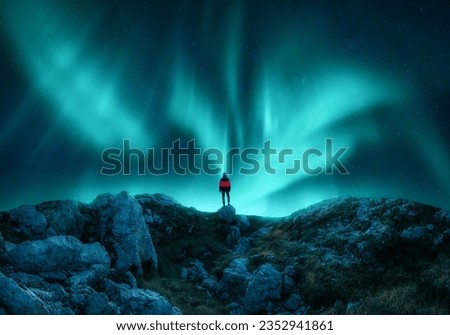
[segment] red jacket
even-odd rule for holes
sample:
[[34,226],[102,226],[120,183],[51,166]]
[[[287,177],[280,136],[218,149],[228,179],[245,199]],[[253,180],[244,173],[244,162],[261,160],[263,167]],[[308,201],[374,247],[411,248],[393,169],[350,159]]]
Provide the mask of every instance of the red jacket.
[[229,179],[228,178],[226,179],[222,178],[219,183],[219,191],[230,191],[231,189],[231,184]]

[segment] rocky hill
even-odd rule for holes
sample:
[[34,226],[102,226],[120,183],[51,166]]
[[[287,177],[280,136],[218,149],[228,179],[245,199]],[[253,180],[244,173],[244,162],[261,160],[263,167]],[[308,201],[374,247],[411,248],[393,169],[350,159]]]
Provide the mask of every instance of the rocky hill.
[[207,213],[183,206],[172,198],[160,194],[132,196],[124,192],[115,195],[101,194],[90,204],[68,201],[52,201],[36,205],[25,205],[0,214],[0,314],[402,314],[450,314],[450,212],[441,209],[400,199],[376,199],[342,198],[327,200],[282,218],[266,218],[236,214],[232,206],[221,207],[216,213]]

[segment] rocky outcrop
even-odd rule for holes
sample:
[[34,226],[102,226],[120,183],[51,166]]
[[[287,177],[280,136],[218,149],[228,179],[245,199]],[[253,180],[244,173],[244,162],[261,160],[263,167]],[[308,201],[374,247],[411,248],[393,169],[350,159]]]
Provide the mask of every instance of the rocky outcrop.
[[247,289],[248,284],[252,276],[248,270],[249,259],[245,258],[235,258],[223,271],[223,277],[219,283],[219,287],[218,291],[220,298],[225,300],[232,301],[240,300],[244,295]]
[[110,266],[110,260],[109,256],[105,250],[99,243],[89,244],[83,244],[78,240],[70,236],[55,236],[44,240],[23,242],[8,252],[5,257],[14,268],[18,271],[29,273],[34,273],[62,278],[66,278],[70,274],[73,278],[73,274],[77,272],[82,272],[83,276],[92,280],[98,279],[99,280],[107,276]]
[[269,264],[263,264],[254,272],[250,281],[249,282],[243,301],[244,309],[247,313],[252,314],[263,313],[263,312],[267,313],[273,312],[273,304],[280,300],[282,291],[282,274]]
[[205,290],[209,296],[215,295],[218,288],[218,284],[217,279],[209,274],[202,263],[198,260],[194,260],[191,264],[191,268],[182,268],[182,277],[186,278],[190,278],[199,284],[199,288]]
[[133,289],[125,284],[117,284],[109,280],[105,280],[105,292],[111,301],[114,301],[120,310],[120,314],[125,314],[144,315],[148,314],[165,315],[181,314],[179,310],[175,308],[163,297],[157,293],[149,290]]
[[[179,314],[182,310],[192,314],[215,313],[242,314],[399,314],[450,314],[450,291],[447,284],[450,280],[447,267],[450,262],[450,212],[438,208],[400,199],[378,199],[340,198],[324,201],[279,219],[237,215],[233,206],[224,206],[214,213],[205,213],[183,206],[170,197],[159,194],[131,196],[124,193],[99,195],[90,205],[69,201],[53,201],[33,206],[25,205],[0,214],[0,314]],[[149,287],[160,287],[162,292],[155,292]],[[178,302],[177,308],[170,303],[171,299]]]
[[24,205],[10,211],[10,218],[13,223],[13,225],[18,227],[19,232],[23,234],[27,238],[32,240],[36,240],[41,239],[46,237],[47,222],[44,214],[36,210],[36,207],[31,205]]
[[[176,314],[180,312],[164,298],[155,292],[137,287],[136,278],[127,270],[133,270],[138,275],[142,275],[146,264],[153,268],[157,267],[157,257],[148,228],[142,215],[142,209],[137,201],[126,193],[115,195],[101,195],[90,205],[82,204],[72,201],[53,201],[33,206],[29,205],[21,206],[0,215],[0,292],[0,313],[15,314],[156,314]],[[83,244],[81,240],[93,242]]]
[[26,238],[32,240],[36,240],[43,239],[47,237],[63,235],[70,235],[80,239],[85,225],[88,219],[80,213],[79,205],[76,201],[67,201],[55,201],[43,203],[37,206],[27,205],[20,206],[10,211],[10,219],[13,225],[17,227],[20,233]]
[[217,213],[218,213],[220,219],[229,224],[233,223],[236,219],[236,209],[232,206],[231,205],[227,205],[220,208]]
[[104,194],[97,197],[93,203],[93,207],[98,210],[100,220],[99,227],[99,235],[102,243],[111,255],[113,266],[120,270],[134,270],[141,275],[143,274],[143,263],[149,264],[152,268],[156,269],[158,265],[158,259],[149,231],[142,213],[142,209],[137,200],[123,192],[117,195]]
[[8,314],[25,315],[30,314],[34,315],[45,314],[50,314],[50,312],[42,301],[34,294],[30,290],[21,288],[14,280],[4,276],[0,271],[0,287],[2,288],[0,291],[0,304]]

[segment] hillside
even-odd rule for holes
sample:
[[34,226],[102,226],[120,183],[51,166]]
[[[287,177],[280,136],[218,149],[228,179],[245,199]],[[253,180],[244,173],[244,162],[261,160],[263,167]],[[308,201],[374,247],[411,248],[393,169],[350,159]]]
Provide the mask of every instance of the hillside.
[[438,208],[400,199],[337,198],[321,202],[283,218],[267,218],[237,214],[232,206],[221,207],[216,213],[204,213],[184,206],[168,196],[157,194],[132,196],[124,192],[115,195],[101,194],[90,204],[68,201],[52,201],[36,205],[25,205],[0,214],[0,283],[4,289],[0,291],[0,314],[281,314],[450,314],[449,268],[450,262],[450,212]]

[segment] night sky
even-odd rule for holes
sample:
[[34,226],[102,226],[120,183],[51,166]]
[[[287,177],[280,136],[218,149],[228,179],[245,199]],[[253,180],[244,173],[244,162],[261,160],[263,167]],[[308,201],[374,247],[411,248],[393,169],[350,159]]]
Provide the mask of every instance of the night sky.
[[[216,211],[221,205],[217,182],[222,174],[178,175],[172,172],[164,176],[138,175],[136,156],[132,161],[132,175],[102,176],[102,152],[109,147],[122,148],[123,139],[130,139],[132,147],[159,150],[179,139],[182,144],[194,139],[200,149],[215,148],[225,152],[231,148],[261,148],[268,139],[277,150],[292,148],[298,159],[307,148],[325,149],[326,138],[332,138],[335,152],[340,147],[348,147],[341,160],[350,174],[285,174],[281,163],[271,161],[278,174],[269,174],[263,169],[255,175],[240,175],[238,163],[230,172],[232,203],[239,213],[280,216],[321,200],[338,196],[400,197],[450,209],[450,1],[73,1],[0,1],[0,103],[0,210],[7,210],[19,205],[57,199],[72,199],[89,202],[99,193],[127,191],[133,194],[162,192],[172,196],[184,204],[201,210]],[[310,165],[323,166],[323,157],[318,157]]]

